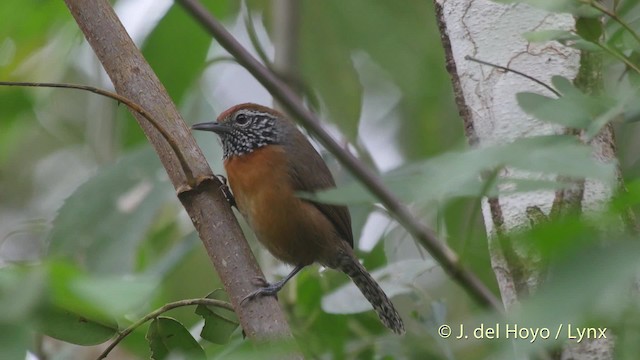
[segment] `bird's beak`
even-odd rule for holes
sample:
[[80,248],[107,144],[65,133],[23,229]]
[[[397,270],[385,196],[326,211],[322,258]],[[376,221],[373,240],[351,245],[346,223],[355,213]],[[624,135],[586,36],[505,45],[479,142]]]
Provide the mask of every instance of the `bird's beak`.
[[191,126],[191,129],[195,130],[210,131],[219,134],[229,133],[231,130],[229,126],[216,122],[208,122],[204,123],[201,123],[195,124]]

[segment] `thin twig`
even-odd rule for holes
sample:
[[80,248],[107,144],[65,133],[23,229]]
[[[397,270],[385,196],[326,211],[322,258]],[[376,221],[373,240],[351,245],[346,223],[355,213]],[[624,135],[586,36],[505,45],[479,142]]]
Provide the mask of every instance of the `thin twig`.
[[118,334],[118,335],[114,340],[96,359],[99,360],[106,358],[113,349],[127,336],[136,329],[148,321],[155,318],[168,311],[177,308],[187,306],[198,305],[213,306],[232,311],[234,310],[231,304],[220,300],[204,298],[200,298],[198,299],[192,299],[182,300],[166,304],[163,306],[146,315],[142,318],[131,325]]
[[460,264],[458,255],[438,238],[434,232],[418,220],[411,212],[382,182],[380,178],[350,153],[344,149],[323,129],[315,115],[304,106],[302,100],[284,83],[272,72],[254,58],[197,0],[177,0],[181,5],[215,37],[219,44],[227,50],[243,66],[306,128],[322,143],[327,150],[334,154],[337,159],[382,203],[401,225],[419,241],[450,276],[454,279],[477,301],[481,304],[502,312],[503,308],[502,304],[489,288],[473,273]]
[[[272,31],[274,50],[273,64],[264,63],[284,81],[291,85],[295,84],[294,88],[301,97],[305,95],[299,85],[300,81],[299,71],[300,67],[299,60],[300,36],[300,4],[299,0],[273,0],[271,7],[271,11]],[[274,99],[273,104],[274,108],[280,111],[284,110],[278,102]]]
[[272,64],[264,48],[260,42],[256,29],[253,22],[253,17],[250,8],[247,6],[245,7],[246,13],[244,17],[245,27],[247,32],[249,36],[250,41],[254,49],[262,61],[268,68],[272,68]]
[[606,15],[612,19],[617,22],[629,32],[634,38],[640,44],[640,35],[634,31],[634,29],[627,23],[615,13],[610,11],[600,3],[592,0],[588,0],[589,5],[595,9]]
[[210,59],[206,61],[204,67],[205,69],[215,64],[224,62],[228,62],[232,63],[237,64],[235,58],[228,56],[218,56],[220,57],[215,57]]
[[606,52],[622,61],[625,65],[640,74],[640,69],[625,56],[612,49],[607,45],[599,41],[599,42],[592,43],[599,47]]
[[27,82],[14,82],[0,81],[0,86],[32,87],[53,88],[74,89],[87,91],[110,98],[124,104],[132,110],[144,117],[163,137],[167,142],[177,157],[189,185],[193,186],[195,183],[194,176],[182,152],[169,133],[159,125],[157,121],[143,108],[138,104],[127,98],[116,93],[90,86],[77,84],[61,83]]
[[559,92],[549,85],[534,77],[519,71],[513,69],[495,64],[482,60],[475,58],[470,55],[465,56],[465,60],[473,61],[478,63],[496,68],[519,75],[528,79],[546,88],[560,98],[562,96]]

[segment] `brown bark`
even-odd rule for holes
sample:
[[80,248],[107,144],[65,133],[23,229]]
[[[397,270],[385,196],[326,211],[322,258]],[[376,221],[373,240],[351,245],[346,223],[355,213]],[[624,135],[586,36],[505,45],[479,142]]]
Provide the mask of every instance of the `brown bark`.
[[[248,337],[256,339],[277,338],[291,338],[291,332],[275,297],[265,297],[240,305],[240,300],[254,288],[250,281],[256,277],[263,276],[233,214],[219,190],[220,182],[216,179],[190,132],[164,88],[129,36],[106,0],[64,0],[67,6],[114,84],[116,91],[145,108],[171,138],[166,139],[154,126],[137,113],[133,114],[160,158],[182,203],[199,233],[200,237],[236,311],[241,324]],[[183,164],[176,156],[168,142],[179,148],[183,156]],[[194,278],[186,281],[198,281]],[[184,168],[191,170],[185,173]]]

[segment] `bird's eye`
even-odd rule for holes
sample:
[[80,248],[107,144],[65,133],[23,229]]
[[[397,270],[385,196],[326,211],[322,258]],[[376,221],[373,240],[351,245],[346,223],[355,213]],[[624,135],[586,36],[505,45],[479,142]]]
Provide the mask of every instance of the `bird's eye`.
[[236,115],[235,122],[239,125],[243,126],[248,124],[249,122],[249,117],[246,115],[241,113]]

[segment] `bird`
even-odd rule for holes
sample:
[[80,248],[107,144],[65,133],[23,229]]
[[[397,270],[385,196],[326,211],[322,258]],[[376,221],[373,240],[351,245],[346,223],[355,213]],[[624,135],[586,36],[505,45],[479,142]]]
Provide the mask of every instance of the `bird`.
[[320,203],[299,197],[298,192],[313,192],[335,187],[335,181],[328,167],[318,152],[292,121],[274,109],[253,103],[244,103],[232,107],[221,113],[216,121],[194,124],[191,129],[214,132],[221,140],[223,151],[223,162],[232,196],[232,202],[247,221],[261,244],[276,258],[283,262],[293,266],[293,270],[280,281],[270,284],[263,279],[257,279],[258,289],[248,294],[240,303],[261,296],[277,295],[278,291],[303,268],[314,263],[338,270],[348,275],[373,307],[383,324],[397,334],[405,334],[404,324],[395,307],[381,288],[358,260],[353,249],[353,237],[350,214],[346,206]]

